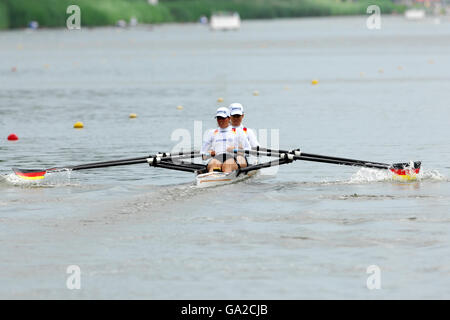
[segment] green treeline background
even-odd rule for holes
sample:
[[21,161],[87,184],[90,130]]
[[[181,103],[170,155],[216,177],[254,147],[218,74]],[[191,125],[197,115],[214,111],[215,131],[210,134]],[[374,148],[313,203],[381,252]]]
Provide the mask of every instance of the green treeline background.
[[0,0],[0,29],[15,28],[25,28],[30,21],[37,21],[41,27],[65,27],[68,15],[65,11],[69,5],[76,4],[81,8],[81,23],[83,27],[114,25],[119,20],[129,21],[133,16],[141,23],[186,22],[196,22],[202,16],[210,17],[211,13],[219,11],[238,11],[242,19],[253,19],[316,16],[345,15],[365,15],[368,6],[375,4],[380,6],[382,14],[400,13],[406,10],[404,6],[398,5],[389,0],[260,0],[160,0],[158,5],[153,6],[148,4],[147,0]]

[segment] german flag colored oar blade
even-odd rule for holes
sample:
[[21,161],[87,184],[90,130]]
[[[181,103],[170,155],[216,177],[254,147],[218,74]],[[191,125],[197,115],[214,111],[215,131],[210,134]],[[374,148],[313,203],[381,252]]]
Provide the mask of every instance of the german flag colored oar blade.
[[16,175],[23,179],[30,180],[35,180],[44,179],[46,174],[49,173],[59,172],[67,170],[69,170],[73,167],[62,168],[56,167],[55,168],[45,169],[24,169],[12,168],[12,169]]
[[30,180],[36,180],[43,179],[45,175],[47,172],[47,170],[42,170],[36,169],[38,170],[30,169],[24,169],[12,168],[12,169],[16,175],[23,179]]
[[390,170],[392,172],[398,177],[403,180],[415,180],[417,175],[419,173],[421,166],[421,162],[419,161],[415,161],[417,162],[405,163],[398,163],[391,165]]

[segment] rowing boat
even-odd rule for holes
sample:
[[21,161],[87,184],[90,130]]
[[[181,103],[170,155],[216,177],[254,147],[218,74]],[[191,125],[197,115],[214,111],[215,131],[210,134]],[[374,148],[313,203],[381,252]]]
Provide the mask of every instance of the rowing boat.
[[195,173],[195,185],[200,188],[227,184],[244,180],[256,174],[260,169],[288,164],[298,160],[369,168],[383,170],[389,170],[395,177],[405,181],[415,180],[420,171],[421,165],[421,161],[389,164],[380,162],[368,161],[307,153],[303,152],[299,149],[289,150],[277,150],[257,147],[253,150],[236,150],[233,152],[248,156],[261,157],[261,156],[274,158],[273,160],[256,164],[252,164],[248,166],[229,173],[221,172],[208,172],[206,164],[193,161],[196,159],[202,160],[202,154],[197,151],[182,152],[176,153],[160,153],[144,157],[107,161],[78,165],[35,170],[31,169],[21,169],[13,168],[13,170],[18,177],[29,180],[34,180],[43,179],[46,174],[50,173],[71,170],[82,170],[146,163],[150,166],[166,169],[180,171]]
[[196,186],[200,188],[211,187],[216,186],[233,183],[245,180],[257,174],[258,170],[252,171],[248,173],[244,174],[239,174],[239,170],[236,170],[228,173],[220,172],[210,172],[202,174],[198,174],[196,177]]

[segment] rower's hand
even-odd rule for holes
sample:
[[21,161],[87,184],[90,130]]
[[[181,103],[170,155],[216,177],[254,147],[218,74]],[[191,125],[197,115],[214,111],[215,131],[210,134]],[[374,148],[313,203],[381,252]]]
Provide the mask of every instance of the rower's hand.
[[216,153],[215,152],[214,150],[210,150],[210,153],[211,157],[214,157]]
[[227,149],[227,152],[233,153],[235,149],[233,146],[228,146],[230,147],[227,147],[226,151]]

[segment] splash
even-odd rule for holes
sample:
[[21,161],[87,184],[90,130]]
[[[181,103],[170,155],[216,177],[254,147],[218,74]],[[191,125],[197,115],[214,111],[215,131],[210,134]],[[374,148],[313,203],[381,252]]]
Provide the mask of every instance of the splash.
[[423,180],[438,181],[450,181],[449,179],[436,170],[422,170],[422,172],[417,177]]
[[411,179],[402,179],[397,175],[387,170],[379,170],[367,168],[361,168],[356,173],[352,175],[348,183],[360,183],[381,182],[385,181],[392,182],[404,182],[406,183],[418,181],[447,181],[446,177],[444,176],[436,170],[429,170],[422,168],[420,172]]
[[367,168],[360,168],[356,173],[352,175],[348,183],[365,183],[381,181],[386,181],[391,180],[393,175],[390,171],[384,170],[378,170]]

